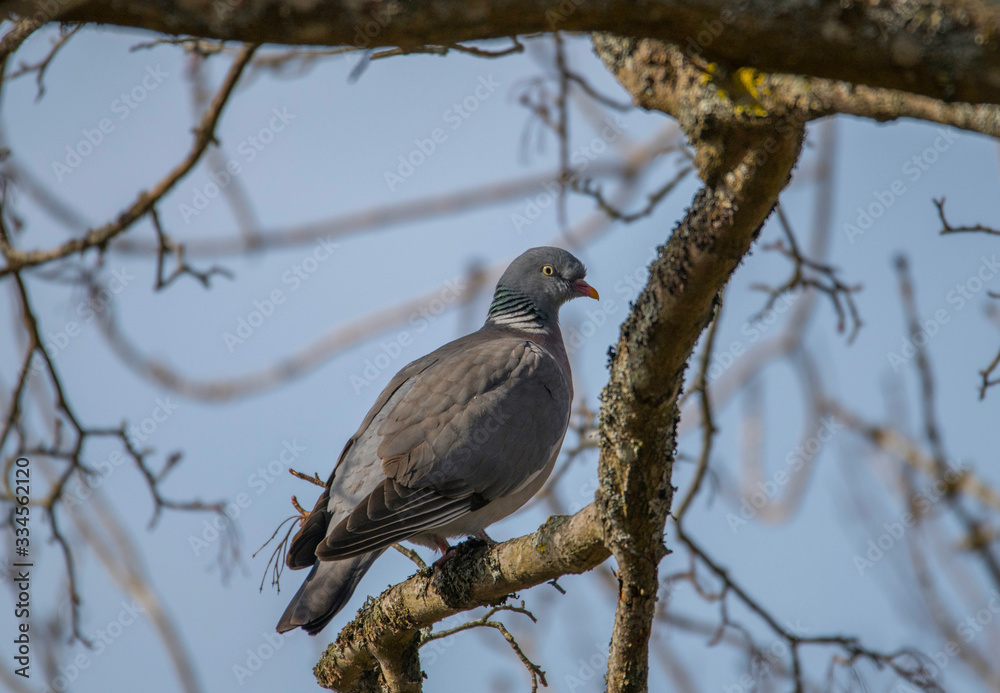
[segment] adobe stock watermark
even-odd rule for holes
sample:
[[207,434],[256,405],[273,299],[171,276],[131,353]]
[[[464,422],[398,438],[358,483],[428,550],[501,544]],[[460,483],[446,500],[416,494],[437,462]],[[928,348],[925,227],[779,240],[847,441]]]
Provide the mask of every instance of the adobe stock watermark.
[[87,636],[94,646],[84,652],[77,654],[71,662],[56,667],[57,674],[42,689],[41,693],[62,693],[69,690],[71,686],[92,663],[94,658],[98,657],[102,654],[116,641],[121,638],[126,628],[136,622],[141,614],[145,613],[146,609],[133,600],[129,603],[120,602],[121,609],[115,618],[110,621],[102,628]]
[[260,466],[247,477],[247,487],[254,492],[254,496],[244,492],[238,493],[234,499],[225,505],[223,510],[225,517],[216,514],[210,519],[203,519],[200,533],[188,535],[188,544],[196,557],[219,538],[233,522],[237,521],[244,511],[252,505],[254,499],[264,493],[268,487],[282,476],[307,448],[301,445],[294,439],[283,441],[281,451],[265,465]]
[[585,313],[585,319],[578,325],[571,325],[563,330],[564,343],[568,355],[572,356],[592,337],[597,333],[598,329],[604,325],[614,313],[618,311],[620,304],[613,299],[606,299],[599,302],[597,308],[586,308]]
[[928,656],[931,662],[924,662],[925,674],[918,674],[913,682],[921,688],[916,690],[905,682],[901,682],[893,689],[893,693],[920,693],[927,690],[936,682],[940,684],[939,677],[949,665],[952,659],[960,656],[962,652],[959,639],[966,644],[970,643],[988,626],[996,619],[1000,619],[1000,591],[994,589],[989,594],[989,599],[985,605],[974,614],[969,615],[955,626],[954,630],[957,637],[948,640],[944,647]]
[[[583,174],[598,157],[606,151],[609,144],[616,142],[627,127],[621,115],[615,115],[614,119],[606,118],[601,132],[588,142],[575,148],[569,156],[569,174],[573,179]],[[528,226],[541,217],[544,210],[551,206],[558,198],[564,186],[572,181],[563,180],[562,176],[558,176],[542,184],[544,191],[524,199],[518,210],[511,214],[511,223],[519,234]]]
[[246,342],[276,312],[277,308],[288,300],[290,294],[297,291],[319,270],[320,266],[332,256],[334,250],[339,247],[339,243],[332,241],[330,235],[325,239],[319,239],[312,251],[280,275],[281,283],[289,288],[287,292],[280,288],[274,288],[261,299],[257,299],[252,302],[252,307],[247,314],[238,316],[234,331],[223,331],[221,337],[229,353],[233,354],[238,347]]
[[[845,223],[842,228],[848,239],[852,244],[874,226],[875,222],[885,214],[908,190],[907,185],[902,177],[894,180],[884,188],[875,190],[870,194],[875,200],[859,207],[853,223]],[[901,167],[901,173],[911,184],[916,183],[944,153],[950,149],[958,136],[954,129],[938,128],[938,135],[929,146],[903,163]]]
[[257,132],[242,139],[237,145],[237,153],[241,155],[242,160],[230,159],[224,168],[209,172],[210,181],[199,187],[191,187],[190,204],[180,202],[178,210],[185,223],[190,224],[192,218],[201,214],[215,198],[228,188],[234,178],[242,174],[244,164],[252,163],[263,150],[275,140],[277,134],[284,131],[290,122],[296,118],[296,114],[290,113],[286,107],[272,109],[267,121]]
[[[89,293],[87,298],[76,305],[74,312],[81,321],[69,320],[59,329],[54,331],[46,329],[41,335],[43,345],[50,358],[54,358],[68,348],[75,338],[82,334],[84,328],[92,322],[107,309],[114,297],[122,293],[129,284],[135,280],[136,276],[130,273],[125,265],[118,269],[112,270],[109,277],[103,280]],[[37,352],[32,355],[29,374],[34,375],[43,371],[46,367],[42,356]]]
[[348,379],[357,396],[365,388],[372,385],[414,342],[414,335],[424,332],[437,317],[444,313],[448,307],[462,299],[469,287],[461,278],[445,281],[444,287],[436,297],[408,317],[408,323],[412,329],[403,329],[390,339],[379,341],[379,353],[372,357],[365,359],[360,373],[352,373]]
[[745,339],[732,340],[725,348],[715,350],[712,355],[711,362],[707,372],[707,377],[710,382],[714,381],[735,364],[738,359],[747,353],[747,348],[760,340],[778,321],[783,314],[787,313],[802,294],[802,290],[783,294],[777,298],[771,306],[742,325],[741,332]]
[[277,651],[281,649],[290,633],[282,634],[275,632],[263,632],[260,644],[246,649],[246,659],[232,666],[232,671],[237,683],[242,686],[263,667],[264,663],[273,657]]
[[[92,155],[97,148],[115,131],[117,124],[112,118],[106,117],[99,120],[93,128],[86,128],[81,129],[82,138],[74,144],[65,146],[66,155],[62,161],[53,160],[50,165],[57,181],[62,182],[65,177],[78,169],[86,158]],[[148,98],[151,92],[155,91],[169,75],[158,64],[154,66],[147,66],[145,73],[136,85],[113,100],[109,107],[112,114],[116,115],[119,122],[123,121]]]
[[731,530],[736,533],[758,515],[760,511],[776,497],[780,489],[787,485],[791,480],[805,465],[816,457],[827,443],[829,443],[844,426],[832,417],[822,418],[820,427],[804,442],[793,449],[785,456],[785,467],[776,471],[769,480],[756,482],[756,489],[748,496],[743,493],[738,515],[734,513],[727,513],[726,520]]
[[594,653],[587,659],[577,658],[578,667],[575,673],[565,675],[563,681],[568,692],[573,693],[577,691],[587,690],[587,684],[592,681],[603,682],[604,674],[607,668],[608,654],[608,646],[599,642],[594,642]]
[[[422,667],[429,667],[434,665],[438,660],[442,656],[458,641],[458,638],[452,637],[443,637],[432,640],[423,645],[420,649],[420,658]],[[461,625],[466,621],[464,612],[447,617],[435,625],[439,633]]]
[[[395,171],[385,170],[383,175],[390,192],[394,192],[398,186],[405,182],[449,139],[449,132],[439,126],[433,129],[427,137],[414,139],[414,147],[407,154],[398,156]],[[456,102],[442,113],[442,119],[452,133],[459,130],[469,117],[502,86],[501,82],[494,80],[493,75],[480,76],[472,92],[460,102]]]
[[[729,684],[724,684],[722,688],[723,693],[740,693],[761,690],[760,682],[773,676],[773,668],[781,669],[783,660],[790,655],[790,650],[785,640],[781,639],[775,641],[771,646],[760,651],[760,657],[753,660],[754,669],[741,675],[737,681]],[[788,633],[800,638],[808,635],[811,629],[801,624],[800,619],[794,622],[786,621],[785,626]]]
[[[119,451],[113,451],[105,458],[95,463],[91,463],[92,473],[81,471],[75,475],[75,483],[64,486],[63,502],[66,508],[71,509],[85,501],[121,467],[132,458]],[[163,424],[179,409],[180,405],[172,401],[170,396],[155,398],[153,405],[146,416],[126,428],[125,433],[129,446],[140,451]]]
[[885,355],[894,372],[898,372],[900,368],[906,365],[917,354],[917,348],[925,345],[933,339],[950,320],[953,314],[960,311],[1000,273],[1000,264],[995,254],[989,258],[981,255],[979,268],[963,282],[957,284],[945,297],[948,306],[935,310],[931,317],[919,321],[919,330],[915,333],[901,337],[901,346],[899,352],[890,351]]
[[902,513],[895,521],[883,523],[882,527],[885,531],[876,537],[868,539],[865,554],[854,554],[853,562],[861,577],[871,569],[895,548],[905,536],[907,530],[915,526],[919,517],[926,515],[933,505],[946,494],[950,486],[956,483],[968,472],[968,468],[948,461],[946,465],[947,471],[943,478],[936,479],[925,492],[916,493],[910,500],[907,506],[916,509],[916,516],[910,511]]

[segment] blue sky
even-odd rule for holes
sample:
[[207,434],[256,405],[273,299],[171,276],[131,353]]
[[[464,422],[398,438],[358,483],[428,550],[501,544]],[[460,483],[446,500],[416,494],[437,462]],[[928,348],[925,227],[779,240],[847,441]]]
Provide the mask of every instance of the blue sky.
[[[274,625],[303,574],[286,572],[280,593],[258,589],[265,561],[249,556],[289,513],[292,493],[311,505],[315,490],[283,472],[288,466],[324,477],[380,389],[403,364],[480,324],[490,292],[456,308],[445,282],[462,282],[470,266],[504,264],[528,247],[560,241],[554,204],[518,229],[532,198],[521,196],[468,211],[246,257],[196,258],[195,265],[221,264],[234,278],[215,277],[209,291],[188,277],[154,293],[155,265],[149,256],[108,253],[101,275],[113,289],[122,330],[145,352],[195,379],[235,378],[299,351],[335,327],[439,289],[442,314],[415,315],[349,348],[284,386],[223,404],[191,400],[140,378],[117,359],[86,315],[86,299],[63,285],[32,278],[28,284],[72,402],[88,424],[99,426],[161,418],[144,435],[158,465],[175,449],[185,455],[162,489],[173,498],[247,499],[240,509],[241,563],[225,581],[214,561],[219,543],[202,524],[207,516],[168,511],[150,531],[151,500],[136,470],[116,464],[100,489],[124,524],[197,669],[203,690],[309,690],[316,657],[366,598],[412,573],[407,559],[388,552],[365,578],[352,602],[320,637],[272,635]],[[493,61],[463,56],[411,56],[374,61],[354,84],[347,79],[359,56],[325,59],[301,76],[254,75],[240,84],[219,125],[222,169],[203,162],[158,206],[165,228],[181,242],[237,235],[236,221],[212,186],[240,181],[263,233],[275,232],[356,212],[549,171],[557,165],[557,143],[549,136],[543,149],[521,146],[528,114],[515,98],[527,79],[547,71],[552,44],[533,40],[527,53]],[[911,260],[921,314],[948,316],[928,344],[939,391],[939,413],[949,453],[1000,485],[993,442],[1000,392],[977,401],[977,372],[995,355],[999,336],[984,315],[988,291],[1000,291],[1000,276],[984,283],[961,307],[951,296],[997,254],[996,239],[982,235],[941,236],[932,198],[946,196],[952,223],[1000,224],[998,145],[984,137],[911,121],[888,124],[838,118],[830,261],[863,290],[856,297],[865,324],[853,344],[835,330],[835,315],[822,297],[808,338],[830,392],[873,421],[886,416],[886,392],[898,389],[907,400],[915,432],[918,384],[911,364],[895,371],[889,357],[906,334],[892,260],[901,251]],[[188,151],[193,112],[182,51],[172,46],[130,51],[146,34],[88,27],[65,47],[46,74],[46,96],[37,102],[31,77],[5,85],[1,123],[17,161],[94,225],[112,218]],[[698,499],[688,520],[689,531],[776,615],[816,632],[860,634],[871,647],[940,647],[939,641],[901,618],[891,604],[901,576],[885,563],[860,576],[852,560],[879,526],[902,513],[897,501],[869,504],[870,522],[859,521],[857,485],[884,488],[851,436],[839,434],[821,450],[803,505],[792,521],[775,527],[754,521],[734,532],[725,518],[735,506],[723,495]],[[573,354],[578,397],[594,410],[606,378],[606,354],[644,277],[651,250],[665,241],[698,187],[691,175],[650,216],[630,225],[617,223],[577,252],[602,296],[600,305],[578,300],[563,310],[563,323],[591,333]],[[535,626],[513,613],[504,617],[545,670],[553,691],[600,690],[600,676],[586,676],[606,652],[613,604],[604,580],[593,574],[562,578],[565,597],[545,585],[520,595],[541,618]],[[179,690],[176,676],[146,615],[129,621],[130,598],[85,551],[80,566],[84,631],[122,631],[98,653],[74,645],[65,658],[85,657],[71,690]],[[496,691],[528,690],[527,674],[496,632],[481,630],[444,641],[424,657],[427,691],[466,691],[470,678],[486,675]],[[729,286],[716,349],[752,344],[744,326],[765,300],[751,285],[783,282],[790,271],[787,261],[756,246]],[[793,370],[776,363],[762,378],[767,475],[778,469],[799,440],[803,408]],[[674,644],[705,690],[724,690],[748,671],[741,658],[658,626],[657,636]],[[803,243],[812,222],[817,124],[782,202]],[[741,396],[721,409],[714,461],[732,487],[740,451]],[[41,542],[34,597],[47,609],[65,602],[60,556]],[[592,499],[597,456],[581,458],[559,484],[564,505],[578,507]],[[572,66],[607,94],[627,99],[581,37],[568,43]],[[67,238],[67,230],[20,196],[16,208],[29,223],[24,245],[47,246]],[[624,138],[639,143],[670,124],[662,113],[633,110],[620,121]],[[538,503],[493,527],[493,538],[505,539],[531,531],[546,519],[546,506]],[[589,161],[597,134],[576,112],[571,127],[571,151]],[[282,300],[239,344],[225,338],[277,291]],[[683,586],[671,598],[679,611],[716,619],[718,612]],[[643,190],[653,190],[675,173],[678,163],[666,157],[651,169]],[[669,533],[664,574],[686,569],[688,558]],[[16,57],[28,61],[43,55],[54,30],[33,36]],[[949,690],[980,690],[954,665],[944,671]],[[862,234],[851,229],[874,201],[887,208]],[[592,213],[593,201],[572,197],[568,209],[571,223]],[[732,608],[765,645],[775,641],[743,608]],[[273,653],[246,677],[248,650],[268,652]],[[152,242],[153,226],[144,219],[127,236]],[[692,465],[678,464],[673,483],[685,493]],[[94,460],[112,459],[113,446],[97,444],[87,450]],[[826,653],[805,655],[814,672],[825,672]],[[666,690],[665,671],[654,662],[652,689]],[[426,154],[410,173],[399,161],[417,150]],[[209,61],[213,84],[222,77],[227,58]],[[782,237],[774,220],[763,229],[763,244]],[[681,451],[696,455],[700,436],[682,438]],[[3,324],[13,324],[12,300],[0,303]],[[0,353],[13,354],[15,339],[3,332]],[[9,357],[0,367],[5,385],[14,377]],[[995,621],[974,644],[1000,634]]]

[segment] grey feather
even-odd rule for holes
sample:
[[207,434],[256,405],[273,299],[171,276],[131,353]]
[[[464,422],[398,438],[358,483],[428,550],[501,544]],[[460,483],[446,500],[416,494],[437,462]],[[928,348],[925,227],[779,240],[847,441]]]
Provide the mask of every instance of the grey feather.
[[454,341],[407,365],[390,381],[344,449],[321,497],[291,545],[286,563],[294,569],[312,566],[312,570],[277,626],[281,631],[300,626],[314,635],[341,609],[377,556],[394,542],[406,540],[436,548],[450,537],[473,534],[514,511],[536,493],[552,469],[568,425],[573,392],[570,370],[557,319],[560,305],[576,295],[597,296],[583,280],[584,268],[570,253],[552,248],[535,248],[517,258],[500,280],[486,324],[479,331]]

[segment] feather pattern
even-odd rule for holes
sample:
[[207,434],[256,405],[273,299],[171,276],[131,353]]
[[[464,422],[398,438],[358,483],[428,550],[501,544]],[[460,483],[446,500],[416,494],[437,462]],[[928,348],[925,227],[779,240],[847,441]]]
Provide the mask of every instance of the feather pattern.
[[507,286],[499,285],[490,306],[487,323],[535,334],[544,333],[547,317],[536,305],[532,298],[522,292]]

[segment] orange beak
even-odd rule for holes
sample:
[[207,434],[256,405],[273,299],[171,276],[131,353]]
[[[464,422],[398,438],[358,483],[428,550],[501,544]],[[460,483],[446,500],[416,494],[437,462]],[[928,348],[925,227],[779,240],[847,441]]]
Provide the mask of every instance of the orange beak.
[[599,301],[599,295],[598,291],[584,280],[580,279],[572,283],[575,291],[580,294],[594,299]]

